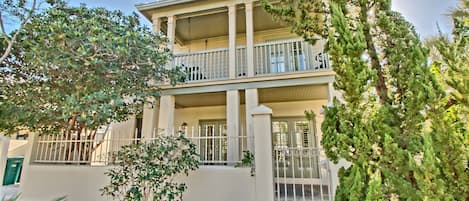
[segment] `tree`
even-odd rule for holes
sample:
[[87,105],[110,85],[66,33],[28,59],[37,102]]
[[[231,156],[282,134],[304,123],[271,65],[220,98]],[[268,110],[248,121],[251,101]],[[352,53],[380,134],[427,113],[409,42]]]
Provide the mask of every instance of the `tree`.
[[149,201],[154,200],[158,201],[165,200],[171,201],[176,200],[182,200],[182,194],[187,187],[184,183],[180,183],[174,180],[174,176],[179,176],[183,174],[188,175],[189,171],[197,169],[199,163],[195,145],[182,135],[178,137],[166,137],[160,136],[155,139],[148,142],[124,146],[115,156],[117,162],[116,166],[107,171],[106,175],[110,177],[110,183],[101,190],[103,195],[110,196],[115,199],[130,201]]
[[[144,103],[159,96],[159,92],[155,84],[165,80],[175,84],[180,78],[179,70],[164,68],[171,56],[166,46],[165,39],[140,24],[137,15],[127,16],[119,11],[109,11],[102,8],[89,9],[84,4],[79,7],[69,7],[63,3],[34,16],[18,34],[18,42],[10,55],[3,63],[8,68],[1,80],[2,92],[0,107],[1,113],[0,129],[10,134],[19,129],[26,129],[43,134],[53,134],[62,135],[66,140],[94,139],[99,127],[114,122],[122,121],[142,111]],[[89,151],[94,149],[99,143],[95,147],[78,144],[73,146],[82,146],[82,160],[89,160]]]
[[[335,97],[331,107],[325,108],[325,118],[322,125],[323,137],[321,142],[329,159],[335,162],[342,158],[352,163],[350,167],[339,171],[340,184],[336,192],[336,200],[461,200],[468,199],[468,183],[462,177],[467,177],[467,173],[458,168],[448,172],[445,168],[455,164],[459,167],[467,167],[467,144],[444,139],[448,131],[441,128],[438,124],[434,107],[442,102],[445,97],[444,91],[428,64],[428,49],[423,46],[412,25],[405,20],[399,13],[391,11],[391,0],[362,0],[354,1],[332,0],[325,1],[281,0],[279,4],[271,4],[267,0],[263,0],[263,7],[277,19],[287,18],[286,22],[297,29],[312,24],[324,24],[325,28],[320,30],[310,29],[300,35],[307,39],[314,35],[328,37],[327,49],[330,55],[332,68],[336,72],[334,88],[342,93],[341,102]],[[439,153],[445,146],[466,151],[464,156],[455,161],[448,161],[444,153]],[[467,130],[467,122],[452,118],[453,124],[462,124]],[[445,177],[456,172],[459,176]],[[450,195],[446,194],[448,189],[452,189]]]
[[467,51],[467,46],[469,39],[469,1],[462,1],[460,7],[454,10],[451,15],[454,23],[454,27],[452,38],[447,37],[441,34],[428,44],[433,50],[433,69],[437,76],[438,80],[447,94],[441,99],[439,104],[433,106],[432,121],[432,139],[435,145],[435,152],[437,156],[441,161],[438,168],[442,176],[449,185],[445,185],[444,193],[448,196],[444,199],[464,200],[469,198],[469,189],[468,185],[469,181],[468,169],[469,153],[469,55]]
[[[40,2],[36,0],[29,2],[26,0],[6,0],[0,2],[0,28],[1,32],[0,41],[0,63],[6,59],[10,53],[13,46],[16,41],[18,35],[23,28],[25,24],[29,22],[33,15],[37,12]],[[6,17],[10,17],[11,21],[17,21],[18,23],[16,29],[10,33],[8,32],[7,28],[7,22]],[[53,6],[57,4],[58,2],[54,0],[47,0],[46,3]]]

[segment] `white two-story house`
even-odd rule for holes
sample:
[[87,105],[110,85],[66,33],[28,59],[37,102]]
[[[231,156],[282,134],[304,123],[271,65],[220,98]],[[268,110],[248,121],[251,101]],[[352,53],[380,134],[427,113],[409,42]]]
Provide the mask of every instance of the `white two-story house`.
[[[201,161],[201,167],[186,177],[180,177],[189,186],[183,197],[187,201],[215,201],[332,200],[334,191],[337,184],[336,167],[328,161],[321,150],[321,109],[329,103],[334,95],[332,87],[334,75],[323,48],[324,40],[312,46],[290,32],[290,28],[273,20],[263,9],[258,1],[250,0],[163,0],[136,5],[137,9],[153,24],[153,30],[167,36],[174,58],[166,68],[181,66],[187,71],[186,82],[175,86],[161,84],[161,98],[152,106],[145,107],[142,119],[135,119],[112,125],[107,134],[98,135],[95,139],[79,141],[97,147],[90,150],[90,157],[71,157],[80,152],[68,148],[81,139],[67,139],[47,136],[35,137],[30,146],[30,153],[26,158],[21,189],[23,200],[50,200],[55,197],[67,195],[69,200],[110,200],[101,196],[98,190],[106,184],[107,178],[103,173],[112,164],[108,155],[122,145],[132,143],[144,138],[148,139],[158,135],[173,135],[181,130],[196,145]],[[233,166],[242,159],[244,150],[248,150],[255,155],[255,174],[251,175],[249,168],[237,168]],[[305,111],[311,111],[315,114],[313,118],[306,118]]]

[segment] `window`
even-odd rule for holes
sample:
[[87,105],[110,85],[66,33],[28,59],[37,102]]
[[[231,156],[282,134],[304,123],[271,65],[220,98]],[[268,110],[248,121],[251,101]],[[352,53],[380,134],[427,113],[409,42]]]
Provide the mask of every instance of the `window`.
[[297,147],[312,147],[312,143],[311,145],[312,139],[312,135],[310,135],[310,129],[309,122],[305,120],[303,121],[295,121],[294,124],[296,142]]
[[300,117],[298,118],[284,118],[274,119],[272,122],[272,129],[274,148],[314,148],[317,146],[316,141],[316,135],[315,131],[310,128],[313,123]]
[[282,180],[288,178],[288,182],[292,182],[294,183],[296,179],[300,179],[296,182],[303,182],[304,179],[319,178],[319,168],[318,164],[319,156],[319,152],[317,148],[315,128],[311,125],[314,121],[307,120],[303,117],[294,118],[290,117],[285,118],[277,118],[272,121],[272,125],[274,149],[274,176]]
[[286,148],[288,145],[288,122],[284,121],[273,121],[272,124],[272,131],[274,139],[274,146],[278,148]]
[[270,69],[271,73],[278,73],[289,72],[302,71],[307,70],[306,60],[303,49],[305,45],[301,42],[294,42],[292,43],[285,43],[272,45],[269,50],[270,50]]
[[285,63],[285,56],[282,49],[277,51],[271,52],[270,60],[271,68],[271,73],[273,73],[286,72]]

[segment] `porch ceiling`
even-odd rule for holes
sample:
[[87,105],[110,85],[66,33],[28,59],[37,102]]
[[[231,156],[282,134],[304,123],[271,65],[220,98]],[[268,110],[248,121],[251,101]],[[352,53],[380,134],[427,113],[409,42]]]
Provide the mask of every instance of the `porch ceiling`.
[[[285,87],[265,88],[258,88],[259,102],[261,103],[284,102],[298,101],[328,99],[328,94],[327,90],[328,88],[326,84],[319,85],[302,85]],[[200,93],[175,95],[175,100],[176,108],[196,107],[211,106],[215,106],[226,105],[226,94],[225,90],[220,92]],[[243,104],[245,103],[245,95],[244,90],[240,90],[240,103]]]
[[305,85],[284,87],[270,88],[263,88],[258,90],[260,104],[261,103],[282,102],[299,101],[309,100],[328,99],[328,86],[324,84],[322,85]]
[[[188,41],[202,39],[224,36],[228,36],[228,18],[227,9],[211,11],[213,14],[201,15],[196,15],[192,17],[188,14],[189,17],[180,16],[182,17],[176,21],[176,37],[184,43]],[[282,28],[286,26],[284,26],[279,23],[273,21],[272,17],[260,7],[255,7],[253,10],[254,32]],[[238,8],[237,13],[237,33],[245,33],[245,21],[246,21],[244,8]]]
[[[201,93],[190,94],[176,95],[175,98],[175,102],[176,108],[196,107],[211,106],[215,106],[226,105],[226,91],[221,91],[223,92]],[[241,90],[240,95],[241,104],[244,104],[244,92],[242,91]]]

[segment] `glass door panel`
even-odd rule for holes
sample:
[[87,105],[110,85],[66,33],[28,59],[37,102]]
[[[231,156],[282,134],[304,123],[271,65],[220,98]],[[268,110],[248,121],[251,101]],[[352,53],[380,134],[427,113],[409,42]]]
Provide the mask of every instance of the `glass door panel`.
[[289,137],[288,132],[289,134],[288,123],[287,121],[273,121],[272,124],[272,130],[274,142],[273,141],[274,147],[275,148],[286,148],[288,147]]
[[275,172],[276,176],[291,178],[318,178],[318,149],[317,151],[315,132],[311,128],[311,122],[307,120],[303,120],[302,118],[285,118],[272,121],[273,146],[275,151],[276,163]]
[[[200,157],[201,161],[227,161],[227,126],[225,120],[214,120],[212,121],[199,121],[200,129],[199,149]],[[210,165],[209,163],[205,165]]]

